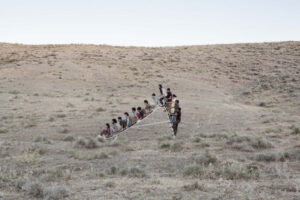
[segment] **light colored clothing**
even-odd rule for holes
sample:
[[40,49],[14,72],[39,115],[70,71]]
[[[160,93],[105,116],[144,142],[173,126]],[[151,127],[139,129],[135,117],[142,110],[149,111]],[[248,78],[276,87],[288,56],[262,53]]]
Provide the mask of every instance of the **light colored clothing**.
[[132,125],[132,121],[130,117],[128,116],[126,117],[127,127],[133,126]]
[[164,97],[168,96],[167,95],[167,92],[165,88],[162,88],[162,92]]
[[119,128],[118,130],[118,126],[115,122],[115,124],[112,124],[111,129],[111,133],[115,133],[118,132]]
[[137,113],[139,112],[136,111],[134,112],[133,113],[134,118],[138,118]]
[[158,97],[156,96],[154,96],[153,99],[156,104],[160,106],[162,106],[160,101]]

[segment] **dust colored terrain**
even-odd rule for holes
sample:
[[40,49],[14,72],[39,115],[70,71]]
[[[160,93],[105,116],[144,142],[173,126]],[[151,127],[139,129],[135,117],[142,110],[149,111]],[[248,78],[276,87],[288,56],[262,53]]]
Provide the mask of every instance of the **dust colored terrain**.
[[[49,45],[35,46],[0,43],[0,199],[10,200],[23,199],[46,199],[50,200],[69,199],[76,200],[91,199],[160,199],[167,200],[194,199],[217,200],[226,199],[249,200],[256,199],[267,200],[271,199],[300,200],[300,42],[268,43],[151,48],[102,46],[98,45]],[[105,123],[130,111],[132,106],[143,106],[143,99],[151,100],[152,92],[158,93],[158,83],[170,88],[178,97],[182,111],[182,120],[179,126],[177,139],[172,139],[169,124],[149,126],[129,130],[112,142],[98,141],[96,136],[104,127]],[[168,120],[166,114],[161,108],[141,123],[141,125]]]

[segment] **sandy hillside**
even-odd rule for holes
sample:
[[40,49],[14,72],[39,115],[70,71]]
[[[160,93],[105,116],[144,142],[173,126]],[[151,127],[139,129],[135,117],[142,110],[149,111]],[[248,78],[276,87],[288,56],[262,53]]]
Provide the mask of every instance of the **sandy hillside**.
[[[52,199],[70,199],[75,200],[92,199],[206,199],[210,200],[233,199],[239,200],[254,199],[266,200],[271,199],[300,200],[300,42],[196,46],[157,48],[117,47],[89,45],[58,45],[32,46],[0,43],[0,199]],[[142,105],[144,99],[150,99],[153,92],[158,93],[158,83],[170,88],[178,96],[182,110],[182,122],[179,126],[179,136],[173,140],[167,123],[130,130],[112,142],[96,141],[96,134],[114,117],[122,116],[134,106]],[[160,109],[140,124],[145,124],[167,120],[166,114]]]

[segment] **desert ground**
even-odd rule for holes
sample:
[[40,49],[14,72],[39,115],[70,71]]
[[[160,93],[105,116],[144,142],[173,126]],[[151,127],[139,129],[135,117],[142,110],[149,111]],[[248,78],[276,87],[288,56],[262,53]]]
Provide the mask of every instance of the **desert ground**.
[[[225,199],[246,200],[267,199],[300,200],[300,42],[279,42],[244,44],[189,46],[153,48],[137,47],[123,47],[99,45],[27,45],[0,43],[0,199],[10,200],[23,199],[71,200],[118,199],[173,200],[188,199],[219,200]],[[182,110],[182,120],[179,126],[177,139],[172,139],[169,124],[161,124],[132,129],[112,141],[98,140],[96,136],[112,118],[123,116],[124,111],[130,112],[132,106],[142,106],[144,98],[150,100],[153,92],[158,93],[158,87],[160,83],[178,96]],[[140,123],[141,125],[168,120],[163,108],[158,110]]]

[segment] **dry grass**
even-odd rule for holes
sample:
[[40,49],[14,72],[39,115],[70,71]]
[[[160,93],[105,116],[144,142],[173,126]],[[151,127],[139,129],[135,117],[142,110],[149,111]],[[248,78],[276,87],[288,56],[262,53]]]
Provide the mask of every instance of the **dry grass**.
[[[267,199],[280,199],[295,200],[299,195],[298,179],[300,155],[299,136],[299,84],[299,64],[300,42],[284,42],[279,43],[216,45],[159,48],[113,47],[102,45],[46,45],[36,46],[5,44],[0,44],[0,103],[1,107],[0,124],[0,199],[153,199]],[[113,117],[123,116],[125,111],[132,115],[131,107],[142,106],[145,98],[152,104],[151,96],[153,92],[159,95],[157,88],[159,82],[178,96],[182,110],[182,121],[179,125],[177,139],[171,137],[169,124],[161,124],[130,129],[110,141],[95,137]],[[167,114],[162,109],[158,109],[155,113],[139,125],[167,121]]]

